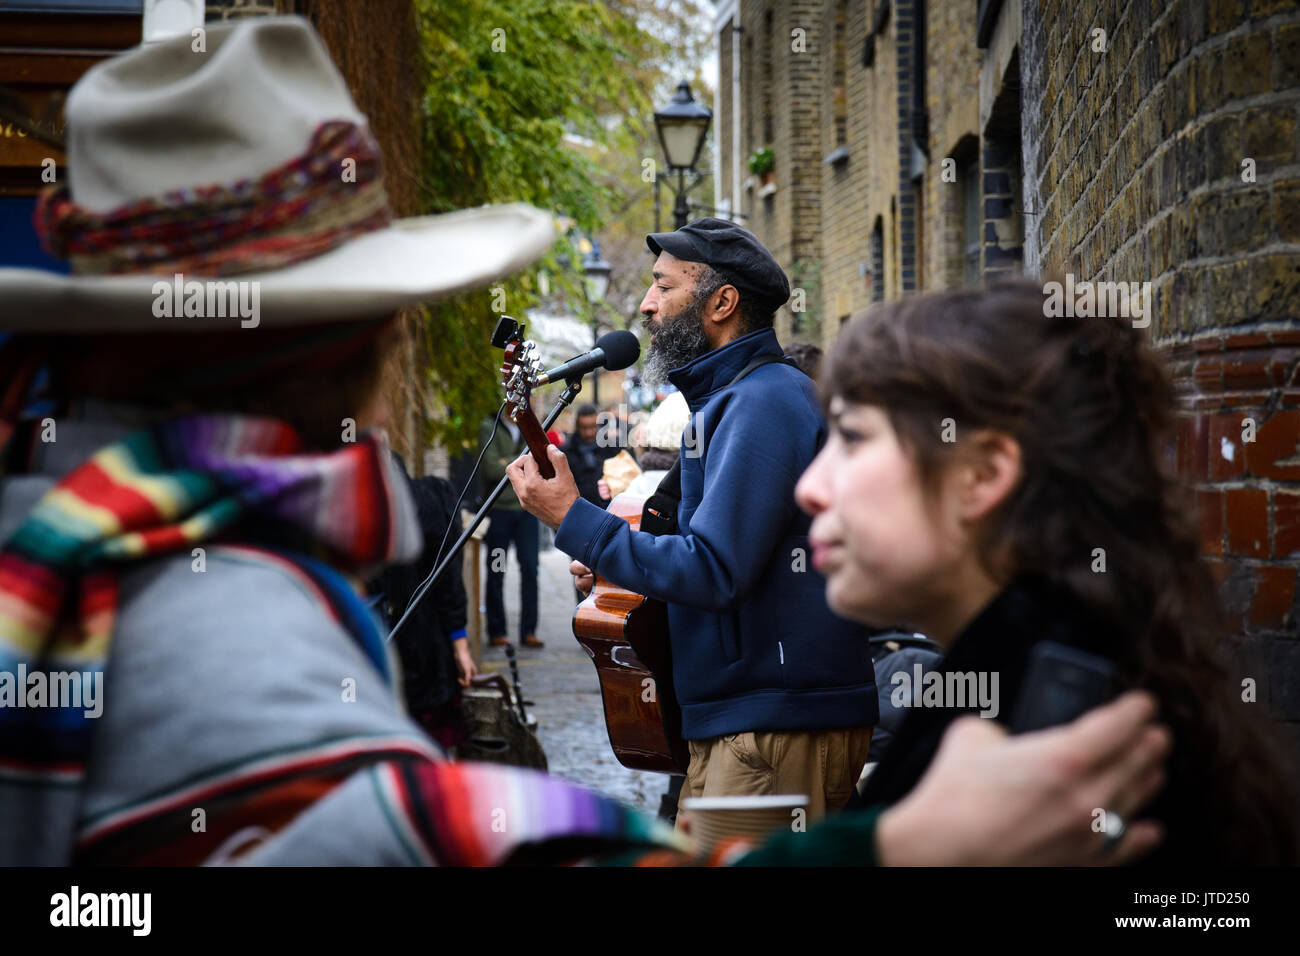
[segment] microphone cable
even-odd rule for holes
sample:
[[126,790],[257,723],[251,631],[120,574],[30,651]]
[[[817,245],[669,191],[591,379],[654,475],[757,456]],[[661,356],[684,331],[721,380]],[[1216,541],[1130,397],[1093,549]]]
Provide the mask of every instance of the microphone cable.
[[393,627],[389,628],[389,636],[396,632],[410,614],[413,607],[432,583],[433,574],[441,562],[452,529],[458,522],[462,502],[473,483],[486,452],[491,445],[500,426],[501,415],[506,405],[504,400],[494,417],[492,432],[484,445],[454,506],[429,574],[412,593],[406,604],[402,615]]

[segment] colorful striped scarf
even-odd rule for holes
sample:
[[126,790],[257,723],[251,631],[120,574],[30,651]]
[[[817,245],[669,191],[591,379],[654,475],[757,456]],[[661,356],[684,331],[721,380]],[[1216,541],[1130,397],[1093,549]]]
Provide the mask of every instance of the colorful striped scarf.
[[[0,706],[0,839],[0,862],[69,862],[179,864],[238,859],[276,863],[309,861],[325,836],[369,818],[366,807],[378,804],[385,827],[354,834],[359,856],[349,861],[457,864],[599,862],[642,865],[694,863],[681,837],[650,817],[555,778],[515,768],[446,762],[417,736],[328,738],[284,753],[260,753],[167,786],[145,785],[140,799],[79,820],[77,790],[84,785],[94,719],[78,706],[53,706],[48,694],[40,707]],[[118,602],[118,575],[139,560],[220,543],[226,553],[248,550],[295,569],[387,681],[384,637],[353,587],[375,564],[412,558],[420,543],[412,504],[404,486],[391,482],[383,436],[368,436],[332,454],[304,454],[292,430],[276,421],[230,416],[198,416],[177,419],[134,434],[96,453],[44,495],[0,551],[0,676],[24,674],[23,691],[36,680],[52,692],[59,672],[101,675],[108,660]],[[208,834],[191,831],[191,812],[197,804],[224,808]]]
[[[48,492],[0,550],[0,774],[75,783],[83,777],[93,719],[82,705],[84,693],[104,674],[118,600],[118,575],[125,565],[154,556],[190,550],[201,561],[198,544],[225,536],[303,553],[296,563],[306,566],[315,559],[363,577],[384,563],[410,559],[421,546],[406,488],[395,489],[387,466],[388,446],[382,435],[367,435],[331,454],[304,454],[295,432],[282,422],[249,417],[205,415],[179,418],[136,433],[96,453]],[[343,622],[365,649],[378,647],[374,622],[354,619]],[[382,670],[384,657],[371,652],[370,657]]]
[[455,866],[548,865],[578,862],[610,862],[622,865],[642,865],[699,863],[685,855],[690,843],[662,822],[616,802],[538,771],[488,764],[407,761],[388,763],[371,768],[373,782],[410,864]]

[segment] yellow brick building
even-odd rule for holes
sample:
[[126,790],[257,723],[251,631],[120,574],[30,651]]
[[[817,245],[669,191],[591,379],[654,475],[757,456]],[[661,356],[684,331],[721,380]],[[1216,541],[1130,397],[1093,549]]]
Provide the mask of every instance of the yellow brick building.
[[[1225,606],[1271,699],[1290,721],[1300,721],[1300,656],[1300,270],[1300,2],[1288,0],[723,0],[715,5],[719,76],[715,114],[717,206],[732,211],[772,249],[804,297],[779,315],[778,335],[833,347],[840,324],[875,301],[982,280],[1002,270],[1068,275],[1076,281],[1149,282],[1152,296],[1148,335],[1170,365],[1184,398],[1179,434],[1168,455],[1199,490],[1204,554],[1222,583]],[[745,160],[762,146],[776,155],[771,184],[749,175]],[[1253,442],[1243,438],[1246,420],[1257,430]]]

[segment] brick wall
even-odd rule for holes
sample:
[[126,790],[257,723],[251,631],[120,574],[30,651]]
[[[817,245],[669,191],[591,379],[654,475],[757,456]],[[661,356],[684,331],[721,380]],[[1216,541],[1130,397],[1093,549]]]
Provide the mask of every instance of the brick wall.
[[[1300,729],[1300,320],[1300,4],[1294,0],[1004,0],[977,44],[975,4],[950,0],[851,0],[843,10],[846,55],[842,75],[833,56],[840,0],[781,4],[741,3],[748,44],[758,52],[763,15],[774,10],[772,56],[745,61],[742,83],[748,110],[766,85],[773,101],[779,188],[766,219],[760,201],[751,224],[788,268],[799,256],[819,258],[823,346],[832,346],[841,317],[906,291],[909,263],[923,290],[965,282],[967,240],[978,239],[980,275],[1006,269],[1073,274],[1076,280],[1152,282],[1151,338],[1170,364],[1185,405],[1172,460],[1198,485],[1205,553],[1223,587],[1224,602],[1236,630],[1246,636],[1244,661],[1282,717]],[[924,9],[928,154],[918,195],[911,178],[908,36]],[[834,89],[842,76],[847,158],[823,162],[840,143]],[[790,28],[806,27],[807,55],[790,53]],[[943,160],[956,157],[969,176],[944,176]],[[751,138],[744,154],[765,142]]]
[[[777,122],[777,141],[789,159],[784,171],[785,186],[778,192],[779,223],[789,222],[790,245],[787,255],[793,280],[813,286],[819,280],[822,234],[821,201],[823,164],[821,103],[824,85],[832,83],[833,63],[830,59],[832,46],[823,30],[825,0],[790,0],[776,4],[779,24],[785,14],[780,35],[780,55],[786,60],[784,71],[778,58],[776,76],[784,78],[788,96]],[[789,321],[793,318],[788,307],[782,310],[782,330],[787,341],[794,338]]]
[[915,7],[920,0],[892,0],[892,19],[894,31],[894,68],[897,80],[896,116],[895,121],[896,139],[894,145],[898,160],[898,178],[896,193],[898,216],[897,234],[898,278],[900,293],[918,290],[920,278],[917,266],[917,251],[920,240],[919,211],[913,181],[914,150],[919,148],[912,131],[913,89],[918,80],[913,59],[914,43],[920,42]]
[[[741,52],[741,141],[742,179],[750,179],[746,163],[751,152],[766,145],[775,151],[775,192],[761,197],[761,184],[753,180],[742,192],[741,213],[747,217],[744,222],[766,245],[788,273],[816,275],[821,243],[821,99],[823,95],[822,0],[742,0],[738,7],[742,31]],[[791,314],[788,306],[778,313],[777,332],[783,341],[791,339]],[[730,137],[730,114],[715,117],[719,137]],[[730,83],[730,67],[720,75],[720,82]],[[718,33],[730,47],[729,30]]]
[[[939,154],[932,156],[922,180],[924,214],[918,230],[911,184],[911,50],[916,0],[891,0],[887,17],[877,17],[886,0],[792,0],[782,3],[742,0],[739,6],[741,26],[741,163],[757,148],[768,145],[775,151],[775,193],[763,198],[756,180],[741,192],[744,221],[768,247],[806,295],[820,322],[820,330],[806,322],[795,332],[789,307],[779,313],[776,330],[783,341],[821,337],[824,346],[833,342],[842,318],[872,303],[874,286],[889,298],[915,286],[918,274],[929,274],[923,235],[953,238],[958,208],[941,200],[930,184],[939,182]],[[978,101],[974,85],[975,63],[971,16],[940,0],[927,0],[927,14],[944,43],[943,75],[927,83],[927,105],[943,100],[935,111],[944,132],[974,133]],[[717,196],[730,195],[729,93],[715,118],[724,166]],[[730,81],[730,26],[719,29],[720,83]],[[840,16],[844,24],[844,69],[839,74],[835,56],[835,24]],[[836,124],[835,83],[843,75],[843,142]],[[945,82],[963,76],[961,96],[946,96]],[[828,165],[825,158],[841,144],[848,156]],[[873,251],[872,229],[879,219],[883,242]],[[951,278],[943,266],[933,267],[941,285]],[[872,42],[873,62],[863,64],[868,37]]]
[[[943,161],[953,156],[974,158],[978,167],[979,59],[975,44],[973,11],[965,5],[941,0],[925,0],[925,106],[929,114],[927,152],[918,191],[912,180],[912,45],[919,35],[917,11],[921,0],[893,0],[882,25],[878,16],[883,0],[849,3],[847,74],[847,161],[822,168],[822,256],[823,348],[832,346],[843,318],[868,307],[879,298],[892,298],[916,288],[942,288],[964,281],[964,210],[962,182],[944,180]],[[829,118],[822,117],[824,153],[831,151]],[[836,2],[824,3],[824,23],[833,24]],[[864,47],[871,38],[872,62],[864,66]],[[878,220],[882,229],[878,249],[871,236]]]
[[[881,0],[850,2],[847,14],[846,94],[848,158],[832,167],[823,163],[821,207],[822,223],[822,344],[825,349],[834,343],[842,319],[874,302],[872,289],[878,285],[885,295],[894,296],[899,272],[891,203],[896,199],[899,175],[899,97],[896,18],[892,9],[883,29],[876,31]],[[872,231],[879,218],[882,238],[878,250],[873,248]],[[870,65],[864,65],[864,51],[870,37],[873,57]],[[823,17],[834,17],[835,1],[823,4]],[[819,160],[831,151],[828,144]]]
[[[714,150],[719,159],[719,176],[715,183],[716,196],[712,205],[722,208],[724,199],[730,199],[734,192],[733,171],[733,148],[732,121],[735,105],[732,101],[733,43],[732,27],[729,20],[717,34],[718,64],[718,96],[715,120],[717,124],[712,133]],[[744,164],[745,156],[741,156],[741,181],[747,174]]]
[[[861,265],[870,260],[870,190],[866,181],[874,157],[886,140],[882,137],[872,137],[869,79],[871,74],[862,67],[862,51],[867,32],[867,3],[848,3],[845,12],[845,140],[847,156],[828,166],[824,158],[837,148],[831,117],[823,117],[819,162],[822,166],[822,239],[821,306],[823,340],[833,340],[841,318],[860,306],[869,296],[868,278]],[[824,17],[828,27],[834,23],[839,3],[835,0],[824,5]]]
[[[949,288],[963,284],[965,276],[965,251],[964,232],[965,209],[964,184],[957,174],[964,161],[973,157],[978,164],[978,106],[979,59],[969,4],[930,0],[926,6],[927,40],[927,78],[926,99],[929,118],[931,162],[925,172],[926,194],[924,229],[925,240],[922,250],[924,289]],[[953,159],[950,176],[945,180],[943,160]]]
[[[1026,258],[1045,270],[1072,272],[1077,279],[1153,282],[1152,342],[1167,356],[1183,395],[1184,411],[1174,452],[1179,470],[1198,482],[1204,550],[1216,573],[1231,621],[1248,640],[1240,667],[1285,721],[1300,722],[1300,587],[1300,331],[1300,152],[1297,148],[1297,116],[1300,111],[1300,13],[1294,0],[1073,0],[1025,0],[1022,56],[1025,204],[1041,214],[1027,219]],[[1095,29],[1105,30],[1106,52],[1094,51]]]

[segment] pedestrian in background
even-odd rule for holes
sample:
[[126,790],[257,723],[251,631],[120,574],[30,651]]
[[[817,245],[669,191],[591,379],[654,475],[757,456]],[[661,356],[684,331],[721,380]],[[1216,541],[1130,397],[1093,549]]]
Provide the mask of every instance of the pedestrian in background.
[[796,342],[785,348],[785,357],[797,367],[816,382],[818,378],[823,357],[823,350],[817,346],[809,343]]
[[[460,692],[478,672],[470,651],[467,633],[467,600],[459,561],[452,561],[439,581],[412,611],[411,618],[395,638],[401,667],[404,701],[411,716],[444,748],[453,748],[467,737]],[[404,614],[413,594],[437,564],[440,546],[448,539],[448,529],[455,525],[457,492],[447,480],[432,475],[411,480],[400,457],[392,455],[394,465],[407,479],[416,509],[424,546],[415,561],[390,565],[374,582],[389,628]]]
[[[504,597],[504,576],[509,549],[513,544],[520,576],[520,598],[519,643],[525,647],[540,648],[545,645],[535,635],[538,619],[538,586],[539,526],[536,518],[523,510],[513,489],[507,485],[489,512],[489,525],[485,535],[487,580],[486,585],[487,624],[490,646],[503,647],[509,644]],[[489,417],[480,428],[480,445],[487,445],[482,467],[485,487],[494,488],[505,475],[507,466],[526,450],[526,443],[518,426],[507,419],[497,422]]]
[[581,496],[599,507],[606,507],[610,499],[609,495],[602,494],[600,486],[604,461],[618,454],[620,449],[613,443],[602,440],[596,406],[588,403],[579,407],[576,414],[576,428],[563,448]]
[[619,405],[609,404],[598,415],[598,427],[601,434],[599,440],[602,445],[613,447],[615,451],[626,446],[628,433],[628,423]]

